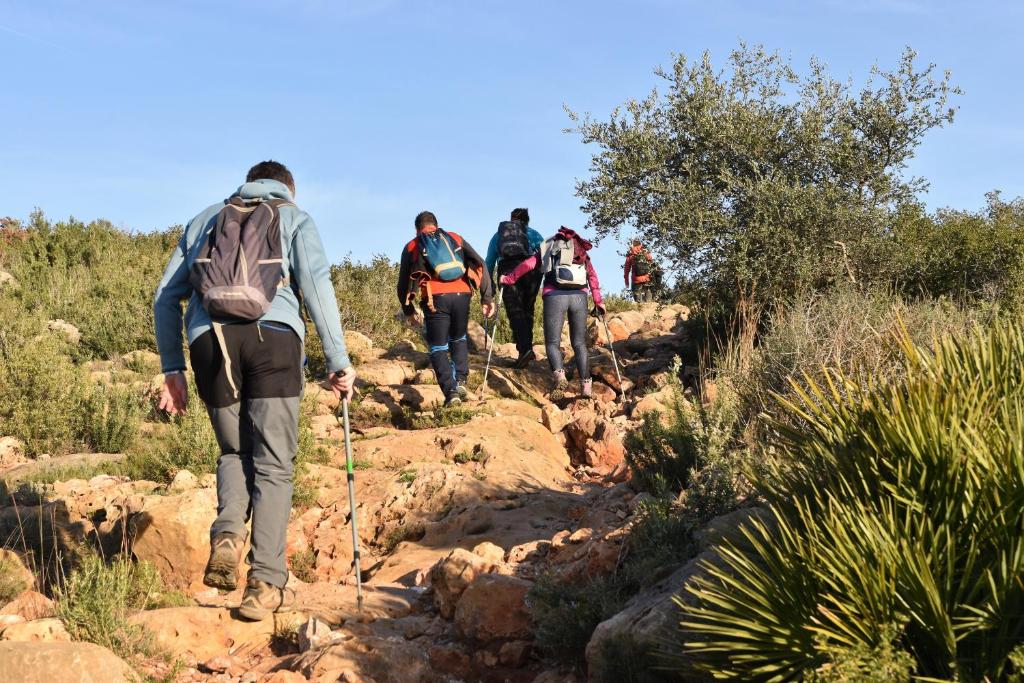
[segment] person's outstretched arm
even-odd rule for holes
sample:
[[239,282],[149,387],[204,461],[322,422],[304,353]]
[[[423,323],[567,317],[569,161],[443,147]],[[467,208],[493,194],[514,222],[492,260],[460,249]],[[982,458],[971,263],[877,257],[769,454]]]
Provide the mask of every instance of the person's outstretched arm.
[[521,262],[518,266],[508,273],[500,278],[500,283],[506,285],[513,285],[522,277],[527,273],[536,268],[540,260],[539,254],[534,254]]
[[347,351],[336,298],[330,275],[330,270],[318,230],[312,218],[300,211],[297,225],[293,235],[290,255],[291,269],[322,344],[329,374],[328,378],[335,392],[345,394],[350,398],[355,376]]

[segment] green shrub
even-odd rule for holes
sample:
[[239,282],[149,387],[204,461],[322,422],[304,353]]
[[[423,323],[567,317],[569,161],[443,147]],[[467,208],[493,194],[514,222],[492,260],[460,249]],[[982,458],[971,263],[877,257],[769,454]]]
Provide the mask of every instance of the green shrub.
[[781,401],[788,418],[773,422],[775,453],[755,483],[774,512],[775,529],[758,520],[746,526],[743,547],[726,542],[718,549],[722,559],[686,587],[697,603],[683,609],[683,627],[691,635],[684,647],[700,666],[718,677],[751,680],[791,677],[821,669],[839,646],[854,654],[878,651],[893,641],[892,624],[905,625],[894,647],[914,654],[913,674],[946,680],[1002,680],[1011,674],[1010,653],[1024,641],[1024,468],[1024,332],[1014,323],[999,322],[964,338],[945,336],[930,353],[902,338],[905,359],[894,379],[878,385],[835,370],[823,385],[810,380],[798,401]]
[[[736,498],[736,481],[743,457],[744,447],[739,438],[740,402],[728,383],[721,381],[714,401],[691,400],[685,397],[678,382],[674,382],[672,399],[665,414],[647,413],[638,429],[628,434],[626,440],[626,458],[635,479],[642,489],[659,496],[685,490],[693,511],[700,519],[708,519],[727,510]],[[673,368],[672,377],[678,376],[678,364]]]
[[86,225],[72,218],[65,222],[52,223],[36,211],[19,239],[6,242],[4,254],[8,269],[20,283],[26,310],[39,310],[46,319],[60,318],[74,324],[82,334],[81,344],[75,353],[86,357],[111,357],[138,349],[154,350],[152,296],[173,248],[180,238],[180,229],[174,228],[160,232],[132,234],[118,229],[103,220]]
[[132,613],[152,607],[166,593],[158,572],[149,563],[137,563],[120,556],[108,563],[97,553],[86,553],[56,595],[57,612],[73,639],[94,643],[110,649],[122,657],[129,658],[140,655],[152,655],[155,651],[152,636],[141,626],[129,623]]
[[112,453],[120,453],[133,443],[138,433],[143,414],[143,405],[139,394],[131,389],[113,386],[97,385],[88,396],[83,407],[84,436],[91,449],[97,452]]
[[402,428],[419,430],[424,429],[447,428],[461,425],[468,422],[481,411],[461,405],[439,407],[429,411],[422,412],[406,407],[405,411],[397,420]]
[[[86,379],[84,373],[70,358],[66,342],[57,335],[46,331],[37,321],[18,322],[9,299],[2,307],[5,330],[0,328],[0,422],[4,435],[15,436],[23,441],[29,457],[45,453],[58,455],[70,452],[81,444],[80,411]],[[10,313],[16,318],[6,318]]]
[[805,676],[804,680],[810,683],[909,683],[914,666],[914,659],[910,654],[897,645],[901,630],[889,625],[882,627],[880,641],[877,646],[871,647],[863,643],[857,643],[853,647],[831,644],[824,639],[819,642],[819,648],[828,658],[828,662]]
[[[537,648],[547,660],[581,666],[584,662],[585,648],[598,624],[620,611],[629,598],[662,579],[693,554],[694,548],[690,522],[666,498],[656,498],[641,504],[620,565],[610,574],[591,577],[585,580],[567,579],[553,573],[542,574],[529,593],[528,604],[535,623]],[[633,674],[639,676],[641,669],[654,677],[652,656],[647,662],[634,661]]]
[[425,525],[421,522],[404,522],[387,531],[381,543],[384,554],[389,554],[393,552],[400,543],[407,541],[418,541],[424,537],[426,530]]
[[778,419],[792,416],[779,408],[773,394],[794,396],[793,379],[801,386],[806,386],[805,378],[821,383],[825,381],[825,368],[838,368],[862,384],[899,379],[904,371],[903,350],[898,342],[899,334],[904,329],[915,344],[926,346],[946,335],[964,335],[977,323],[987,323],[998,317],[998,310],[990,305],[960,306],[947,299],[910,302],[886,290],[862,291],[848,287],[839,287],[824,293],[806,292],[788,307],[776,309],[770,317],[767,334],[763,336],[748,363],[736,353],[726,355],[716,370],[741,394],[746,420],[754,419],[763,413]]
[[189,381],[189,408],[185,414],[171,417],[161,435],[148,438],[129,452],[125,462],[126,473],[133,479],[169,483],[180,470],[187,470],[197,476],[216,472],[220,450],[207,413],[196,391],[194,382]]

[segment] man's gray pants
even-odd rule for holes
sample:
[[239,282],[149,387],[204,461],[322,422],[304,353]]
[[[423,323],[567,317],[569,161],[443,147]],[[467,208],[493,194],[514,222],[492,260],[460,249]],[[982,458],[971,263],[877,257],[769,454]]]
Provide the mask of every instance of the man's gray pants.
[[222,533],[230,533],[245,538],[247,523],[251,521],[250,577],[283,588],[289,580],[285,552],[287,528],[291,509],[294,461],[297,452],[299,409],[304,380],[302,373],[303,345],[297,334],[284,324],[265,322],[223,325],[221,339],[209,332],[198,337],[190,346],[190,355],[199,394],[206,405],[220,449],[217,472],[218,514],[211,528],[211,539]]

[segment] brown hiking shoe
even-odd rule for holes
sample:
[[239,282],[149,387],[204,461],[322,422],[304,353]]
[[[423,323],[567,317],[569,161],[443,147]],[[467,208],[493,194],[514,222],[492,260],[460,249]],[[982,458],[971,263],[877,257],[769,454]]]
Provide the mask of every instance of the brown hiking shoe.
[[294,592],[286,588],[279,588],[254,578],[249,578],[238,612],[241,617],[254,621],[259,621],[270,617],[273,613],[290,608],[294,602]]
[[205,570],[203,582],[207,586],[230,591],[235,589],[237,585],[237,573],[246,538],[230,533],[220,533],[211,542],[211,551],[209,560]]

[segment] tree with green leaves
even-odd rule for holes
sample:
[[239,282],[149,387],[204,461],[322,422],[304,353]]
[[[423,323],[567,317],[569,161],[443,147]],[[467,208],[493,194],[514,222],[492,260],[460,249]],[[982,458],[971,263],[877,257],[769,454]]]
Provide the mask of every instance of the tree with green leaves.
[[630,227],[666,262],[692,294],[726,314],[783,300],[805,286],[823,286],[838,278],[858,279],[859,263],[869,264],[874,246],[887,238],[890,216],[926,188],[925,180],[907,175],[907,166],[926,132],[953,122],[955,110],[949,99],[960,92],[933,64],[918,68],[914,51],[908,48],[892,72],[874,66],[862,87],[834,79],[816,59],[802,77],[781,55],[744,44],[731,53],[726,70],[717,70],[707,52],[697,62],[678,55],[672,67],[655,72],[669,84],[665,93],[655,90],[643,100],[629,100],[603,121],[569,112],[584,143],[597,145],[589,178],[578,182],[577,193],[599,239]]

